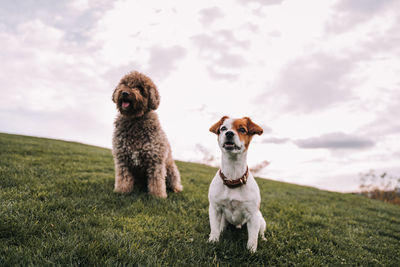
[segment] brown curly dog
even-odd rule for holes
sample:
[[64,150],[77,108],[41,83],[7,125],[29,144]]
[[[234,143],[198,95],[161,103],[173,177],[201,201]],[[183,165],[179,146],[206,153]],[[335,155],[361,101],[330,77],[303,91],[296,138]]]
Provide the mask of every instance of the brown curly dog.
[[115,128],[113,136],[113,147],[112,151],[115,165],[115,192],[128,193],[132,191],[134,186],[143,187],[147,186],[149,194],[163,198],[167,197],[166,188],[170,189],[175,192],[179,192],[183,189],[179,172],[173,160],[170,146],[166,136],[162,129],[157,115],[154,110],[158,108],[160,101],[160,97],[156,86],[150,78],[136,71],[128,74],[123,77],[114,91],[112,98],[117,107],[119,113],[115,121]]

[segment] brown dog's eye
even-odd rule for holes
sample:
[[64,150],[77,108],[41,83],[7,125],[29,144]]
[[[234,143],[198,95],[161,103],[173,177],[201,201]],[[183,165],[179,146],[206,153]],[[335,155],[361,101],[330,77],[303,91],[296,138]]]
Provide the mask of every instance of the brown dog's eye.
[[239,132],[242,133],[246,133],[246,129],[242,127],[240,129],[239,127]]
[[139,85],[135,87],[140,91],[143,92],[144,88],[141,86]]

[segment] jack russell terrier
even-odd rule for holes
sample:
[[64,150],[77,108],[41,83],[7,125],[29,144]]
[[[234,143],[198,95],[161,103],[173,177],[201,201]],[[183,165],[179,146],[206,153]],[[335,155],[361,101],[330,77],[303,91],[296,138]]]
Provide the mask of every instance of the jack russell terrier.
[[248,235],[247,247],[252,253],[257,250],[258,234],[265,241],[264,232],[266,228],[266,223],[260,211],[260,204],[261,200],[259,188],[247,165],[247,151],[252,137],[256,134],[260,135],[264,132],[261,127],[254,123],[247,117],[240,119],[234,119],[224,116],[210,128],[210,131],[218,135],[218,143],[222,152],[221,169],[217,172],[210,185],[208,197],[209,199],[209,216],[211,232],[209,238],[209,242],[215,242],[219,241],[220,234],[225,229],[227,222],[234,225],[238,228],[247,223]]

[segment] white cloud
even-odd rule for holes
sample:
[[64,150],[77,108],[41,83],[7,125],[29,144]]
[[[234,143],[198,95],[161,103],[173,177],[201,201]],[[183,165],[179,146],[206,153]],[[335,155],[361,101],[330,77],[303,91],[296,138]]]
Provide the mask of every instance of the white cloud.
[[[367,21],[372,21],[379,17],[384,17],[389,18],[392,14],[389,13],[395,12],[399,9],[399,4],[397,1],[389,0],[383,0],[379,1],[371,0],[356,0],[350,1],[340,0],[333,8],[334,12],[333,13],[332,19],[327,25],[327,30],[328,32],[332,31],[336,33],[341,33],[347,31],[353,31],[355,27],[359,27],[363,23]],[[388,17],[388,12],[390,15]]]
[[175,69],[177,61],[178,61],[184,58],[186,54],[186,50],[182,47],[178,46],[169,47],[153,46],[150,50],[150,57],[148,61],[148,67],[146,72],[154,77],[162,79],[166,77]]
[[[76,50],[74,44],[69,45],[65,39],[65,32],[59,29],[46,24],[38,19],[18,25],[15,32],[5,31],[1,33],[4,46],[8,49],[1,56],[3,64],[0,68],[1,96],[0,100],[1,108],[0,124],[1,128],[12,132],[73,140],[85,139],[87,143],[100,144],[111,137],[99,138],[96,135],[102,127],[104,132],[108,132],[104,127],[112,117],[113,106],[104,99],[110,100],[109,83],[103,79],[100,72],[96,71],[96,63],[86,51]],[[109,142],[103,144],[109,146]]]
[[200,19],[201,23],[202,23],[207,26],[211,24],[216,20],[223,17],[224,15],[224,14],[220,8],[216,7],[211,7],[213,8],[205,8],[200,10],[199,12],[201,17]]
[[368,138],[351,135],[339,132],[326,134],[318,137],[313,137],[306,139],[302,139],[294,141],[295,144],[301,148],[310,149],[326,148],[329,149],[362,149],[369,148],[374,146],[374,142]]
[[262,141],[262,143],[268,143],[279,144],[283,144],[289,141],[289,139],[287,138],[280,138],[274,137],[270,137],[268,138],[264,138]]
[[90,7],[89,0],[74,0],[69,3],[70,6],[80,12],[88,10]]

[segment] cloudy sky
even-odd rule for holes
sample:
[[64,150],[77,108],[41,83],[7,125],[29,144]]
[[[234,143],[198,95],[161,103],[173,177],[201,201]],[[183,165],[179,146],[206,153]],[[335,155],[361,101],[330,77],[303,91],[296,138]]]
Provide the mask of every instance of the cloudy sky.
[[400,176],[400,44],[400,2],[395,0],[307,1],[286,0],[176,1],[76,0],[72,1],[32,0],[2,0],[0,4],[0,131],[70,140],[106,147],[110,147],[116,109],[111,100],[112,91],[122,76],[132,70],[137,70],[149,75],[158,86],[162,99],[158,112],[162,125],[170,140],[175,158],[187,161],[204,162],[214,158],[212,164],[219,165],[220,155],[215,136],[207,129],[223,115],[234,117],[249,116],[264,129],[264,134],[253,139],[248,158],[250,167],[266,160],[271,163],[258,174],[267,178],[337,191],[350,191],[358,188],[359,174],[372,169],[379,173],[385,171],[394,176]]

